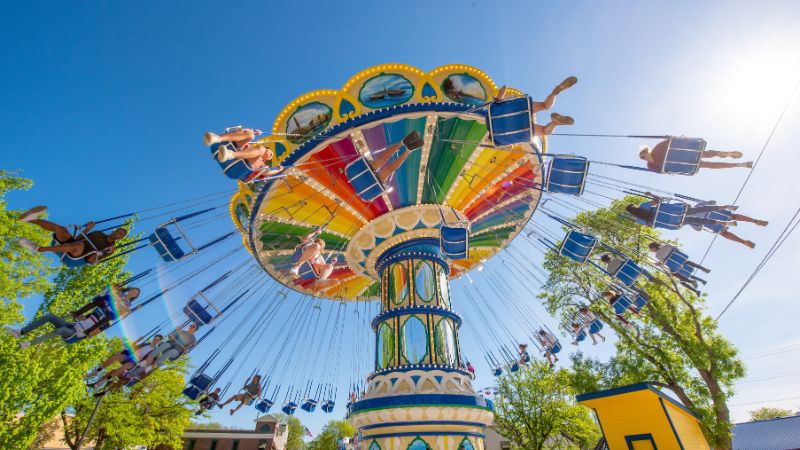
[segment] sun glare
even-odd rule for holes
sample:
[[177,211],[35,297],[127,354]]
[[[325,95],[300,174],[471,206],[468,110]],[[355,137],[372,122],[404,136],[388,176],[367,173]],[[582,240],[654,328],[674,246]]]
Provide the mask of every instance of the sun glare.
[[717,80],[710,93],[710,100],[718,105],[723,113],[745,115],[756,121],[772,122],[784,107],[800,79],[800,51],[777,47],[764,46],[739,52],[725,64],[721,64]]

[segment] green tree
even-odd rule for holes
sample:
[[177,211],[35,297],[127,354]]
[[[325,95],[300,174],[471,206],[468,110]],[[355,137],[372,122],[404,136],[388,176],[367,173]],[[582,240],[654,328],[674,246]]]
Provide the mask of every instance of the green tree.
[[[577,303],[589,304],[592,311],[617,333],[616,354],[606,365],[595,360],[584,361],[578,371],[584,382],[596,379],[598,387],[611,387],[638,382],[646,382],[671,391],[685,405],[700,414],[705,435],[713,447],[731,448],[730,416],[726,401],[732,395],[735,381],[743,377],[745,370],[735,347],[718,333],[717,322],[705,313],[704,298],[689,293],[670,277],[659,272],[655,275],[661,283],[643,283],[639,286],[649,295],[650,300],[641,318],[636,318],[633,326],[626,326],[617,319],[606,300],[597,297],[597,292],[605,290],[609,283],[590,264],[579,264],[550,252],[546,257],[545,264],[549,277],[541,295],[548,310],[566,321],[573,320]],[[627,249],[632,257],[643,265],[647,266],[647,244],[653,240],[663,240],[655,229],[636,225],[625,219],[624,206],[628,203],[636,203],[638,198],[631,197],[613,203],[610,208],[581,213],[572,220],[604,243],[621,250]]]
[[[103,334],[68,346],[56,340],[30,349],[20,350],[15,339],[5,333],[0,333],[0,437],[0,448],[26,448],[32,443],[44,425],[55,418],[70,404],[86,394],[82,375],[109,352],[108,341]],[[123,270],[127,257],[117,258],[98,265],[73,268],[53,265],[51,257],[22,249],[15,241],[21,236],[41,244],[49,243],[51,237],[39,228],[16,220],[20,211],[8,210],[5,195],[10,191],[30,188],[31,181],[0,170],[0,271],[0,327],[22,322],[20,299],[38,294],[44,298],[37,314],[47,311],[63,315],[83,304],[110,284],[121,281],[129,275]],[[55,273],[54,281],[48,280]]]
[[[127,448],[137,445],[145,445],[149,448],[164,446],[172,448],[180,448],[183,431],[189,425],[193,412],[188,406],[192,403],[181,394],[185,383],[186,364],[184,360],[179,360],[174,363],[154,372],[140,383],[104,397],[88,432],[86,442],[92,441],[97,449],[112,449]],[[97,401],[92,395],[86,394],[60,414],[64,428],[64,440],[71,449],[77,449],[76,443],[85,429]],[[75,412],[68,415],[67,410]]]
[[779,408],[771,407],[763,407],[749,412],[752,421],[758,421],[771,419],[790,416],[794,414],[791,410]]
[[289,416],[287,422],[288,422],[287,426],[288,430],[287,433],[286,450],[305,450],[306,445],[303,439],[305,435],[305,428],[299,418],[295,416]]
[[570,383],[571,375],[567,369],[549,370],[547,362],[532,360],[529,366],[517,372],[504,375],[500,379],[495,405],[494,426],[500,434],[511,440],[515,449],[526,450],[586,448],[595,444],[600,436],[600,431],[591,416],[589,410],[575,403],[575,392]]
[[323,428],[322,432],[310,442],[308,446],[309,450],[337,450],[337,440],[347,437],[352,437],[355,433],[355,429],[345,420],[331,420]]

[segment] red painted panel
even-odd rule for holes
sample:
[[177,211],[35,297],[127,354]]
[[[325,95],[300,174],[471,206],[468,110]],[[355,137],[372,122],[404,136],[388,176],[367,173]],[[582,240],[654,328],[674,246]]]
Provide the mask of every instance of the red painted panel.
[[308,175],[326,187],[332,193],[344,201],[369,220],[386,213],[388,209],[383,199],[379,198],[372,202],[368,203],[359,198],[344,173],[346,165],[356,159],[358,154],[350,138],[348,137],[332,144],[317,152],[307,161],[303,163],[303,171]]
[[474,219],[500,203],[531,188],[535,177],[531,167],[528,165],[519,166],[507,176],[503,178],[491,186],[486,192],[482,194],[480,199],[468,208],[465,213],[470,220]]

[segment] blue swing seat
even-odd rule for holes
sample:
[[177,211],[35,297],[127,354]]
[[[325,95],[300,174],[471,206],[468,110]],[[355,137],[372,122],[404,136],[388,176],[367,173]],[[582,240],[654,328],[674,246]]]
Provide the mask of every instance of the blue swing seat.
[[204,393],[204,390],[199,388],[196,386],[190,384],[184,388],[183,393],[186,397],[192,400],[198,400],[200,396]]
[[574,340],[577,342],[582,342],[586,339],[587,335],[586,331],[582,328],[581,330],[574,334]]
[[681,202],[661,202],[654,207],[649,201],[639,205],[644,208],[649,207],[653,215],[653,221],[646,225],[656,228],[661,228],[671,230],[679,230],[683,225],[688,208],[688,204]]
[[[224,162],[219,162],[217,158],[218,151],[222,147],[226,147],[233,152],[237,150],[233,142],[222,142],[211,145],[211,156],[219,165],[222,171],[228,178],[246,183],[249,183],[258,180],[260,171],[259,169],[254,169],[247,161],[239,159],[234,159]],[[225,128],[225,133],[241,130],[243,126],[234,126]]]
[[670,272],[679,276],[690,277],[695,273],[696,269],[686,264],[689,259],[687,254],[684,253],[676,248],[672,250],[664,263]]
[[[152,246],[159,254],[163,261],[167,262],[178,261],[189,255],[194,254],[196,250],[191,244],[187,237],[177,222],[171,221],[159,225],[149,237]],[[180,239],[173,236],[168,227],[172,224],[190,248],[188,252],[182,249],[177,241]]]
[[201,372],[194,375],[190,380],[190,384],[193,385],[203,391],[208,390],[214,382],[213,378]]
[[487,120],[490,136],[494,146],[504,146],[522,143],[530,143],[533,138],[533,102],[529,96],[522,96],[513,98],[495,101],[489,105]]
[[493,370],[493,375],[497,377],[498,376],[502,375],[503,371],[500,367],[498,367]]
[[335,405],[335,401],[328,399],[330,400],[326,400],[322,403],[321,408],[325,413],[332,413],[334,409]]
[[255,404],[255,409],[260,412],[264,414],[268,412],[274,404],[275,403],[271,401],[266,399],[261,400]]
[[313,399],[306,399],[300,406],[301,409],[309,413],[314,412],[318,404],[318,401]]
[[559,341],[555,341],[557,342],[551,346],[549,351],[550,351],[551,354],[556,354],[560,352],[562,348],[560,343]]
[[586,157],[570,155],[556,155],[549,165],[545,188],[548,192],[555,193],[562,193],[572,195],[581,196],[584,190],[589,167],[589,163]]
[[457,225],[442,225],[440,229],[440,247],[444,255],[449,258],[455,260],[469,258],[469,233],[468,224]]
[[581,263],[586,262],[597,243],[597,239],[590,235],[574,230],[570,230],[562,242],[559,252],[562,256],[565,256],[574,261]]
[[616,315],[620,315],[624,314],[632,304],[631,300],[625,295],[621,295],[614,303],[612,307]]
[[[728,210],[721,210],[703,214],[706,218],[719,221],[731,221],[734,213]],[[727,229],[727,225],[720,223],[708,225],[705,224],[701,227],[715,234],[721,233]]]
[[639,291],[636,297],[633,302],[632,306],[636,311],[640,311],[646,306],[649,301],[649,297],[641,291]]
[[645,271],[631,259],[626,259],[616,271],[612,275],[623,284],[626,286],[632,286],[643,273]]
[[509,371],[513,373],[519,371],[520,367],[519,363],[515,362],[510,367]]
[[376,174],[364,156],[360,156],[345,167],[345,174],[359,197],[366,202],[371,202],[378,198],[385,192],[385,188],[380,182]]
[[694,175],[698,172],[702,154],[706,147],[706,141],[699,138],[671,137],[668,141],[668,148],[666,152],[664,162],[660,172],[667,174]]
[[[183,309],[183,311],[191,321],[199,327],[210,323],[220,315],[220,312],[206,296],[200,293],[190,300]],[[206,305],[202,305],[198,299],[203,299]],[[212,313],[209,309],[214,311]]]
[[589,325],[589,334],[593,334],[597,333],[603,329],[603,325],[602,321],[599,320],[601,319],[594,319]]
[[67,338],[62,338],[62,341],[66,344],[73,344],[80,340],[77,335],[78,334],[74,334]]
[[295,412],[298,406],[295,402],[290,401],[285,404],[281,409],[283,413],[289,415],[293,415]]

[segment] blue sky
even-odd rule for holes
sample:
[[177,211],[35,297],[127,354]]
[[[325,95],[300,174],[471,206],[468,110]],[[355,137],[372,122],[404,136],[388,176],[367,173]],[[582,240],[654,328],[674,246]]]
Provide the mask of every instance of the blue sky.
[[[707,138],[710,148],[743,150],[749,158],[757,155],[800,74],[800,3],[792,1],[752,2],[739,1],[607,2],[485,2],[470,0],[439,2],[410,1],[400,6],[375,2],[237,2],[224,5],[210,1],[136,2],[10,2],[0,20],[0,120],[5,144],[0,167],[19,170],[37,183],[32,191],[11,196],[12,208],[44,203],[51,206],[51,218],[74,224],[233,188],[201,146],[201,132],[239,123],[266,129],[284,105],[304,92],[338,87],[361,69],[385,62],[401,62],[427,70],[449,62],[478,66],[501,84],[509,84],[541,99],[565,75],[576,74],[580,83],[559,98],[554,110],[575,117],[574,132],[682,134]],[[720,322],[721,331],[739,347],[748,365],[748,377],[731,401],[734,420],[746,420],[748,410],[768,405],[798,409],[800,350],[797,267],[800,245],[794,235]],[[766,230],[742,224],[739,231],[760,244],[754,251],[719,240],[706,261],[713,270],[708,288],[710,312],[717,314],[739,288],[797,207],[797,185],[789,168],[800,164],[796,143],[800,137],[800,100],[795,99],[739,202],[742,212],[773,222]],[[686,177],[658,177],[618,171],[609,173],[656,187],[730,202],[747,174],[741,169]],[[553,151],[584,154],[598,160],[633,164],[638,141],[561,138],[551,139]],[[210,275],[133,319],[132,328],[145,332],[166,311],[176,311],[185,297],[211,279]],[[711,236],[683,231],[669,235],[682,239],[691,254],[703,254]],[[253,410],[232,418],[218,412],[213,419],[250,428]],[[280,362],[286,374],[308,370],[302,357]],[[300,416],[315,432],[331,416],[318,413]],[[154,265],[154,256],[138,255],[130,264],[135,271]],[[481,353],[466,329],[463,344],[467,353]],[[478,387],[493,384],[488,372],[479,366]],[[610,344],[589,350],[606,358]],[[200,346],[194,361],[199,364],[209,351]],[[231,228],[223,219],[209,235]],[[359,353],[355,343],[343,350],[344,355]],[[257,358],[273,345],[266,341]],[[486,272],[500,270],[494,261]],[[221,342],[221,329],[211,341]]]

